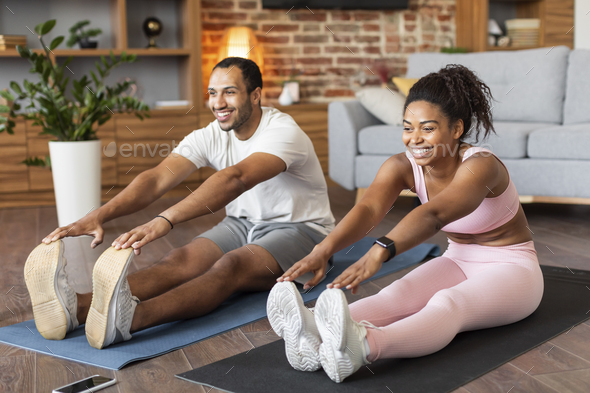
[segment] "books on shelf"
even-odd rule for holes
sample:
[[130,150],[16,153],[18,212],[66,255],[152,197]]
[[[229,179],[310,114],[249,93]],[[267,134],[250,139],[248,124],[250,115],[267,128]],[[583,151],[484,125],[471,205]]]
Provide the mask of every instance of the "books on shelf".
[[15,49],[17,45],[24,46],[27,44],[26,36],[24,35],[0,35],[0,50],[13,49]]
[[511,42],[511,46],[535,46],[539,44],[540,24],[540,19],[536,18],[521,18],[517,19],[510,19],[505,21],[508,36],[510,37]]

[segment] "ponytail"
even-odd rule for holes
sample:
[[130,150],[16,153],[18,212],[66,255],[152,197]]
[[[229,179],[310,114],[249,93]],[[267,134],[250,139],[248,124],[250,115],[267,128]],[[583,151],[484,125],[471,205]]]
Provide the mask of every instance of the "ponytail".
[[483,132],[483,139],[487,138],[491,132],[495,133],[492,121],[490,102],[494,99],[488,86],[483,82],[470,70],[464,66],[456,64],[450,64],[435,73],[431,73],[418,80],[410,90],[404,108],[414,101],[425,101],[438,106],[443,113],[449,120],[450,127],[459,119],[463,120],[464,131],[459,140],[461,143],[475,133],[475,144],[479,141],[480,133]]

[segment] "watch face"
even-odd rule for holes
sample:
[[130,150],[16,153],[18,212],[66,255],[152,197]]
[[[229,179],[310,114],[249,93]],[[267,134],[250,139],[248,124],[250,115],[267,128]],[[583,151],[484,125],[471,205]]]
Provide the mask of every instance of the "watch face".
[[377,240],[383,247],[387,247],[394,242],[390,239],[386,237],[382,237]]

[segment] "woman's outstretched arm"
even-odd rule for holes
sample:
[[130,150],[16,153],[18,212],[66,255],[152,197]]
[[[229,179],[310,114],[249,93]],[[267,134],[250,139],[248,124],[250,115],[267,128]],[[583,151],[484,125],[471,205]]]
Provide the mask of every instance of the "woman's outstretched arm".
[[[454,178],[447,187],[427,203],[413,210],[402,219],[386,236],[395,242],[397,254],[404,252],[420,244],[434,235],[444,226],[473,212],[501,179],[500,164],[494,156],[488,157],[473,157],[462,163],[456,173]],[[360,260],[351,266],[332,282],[328,287],[353,289],[355,294],[359,284],[376,273],[388,256],[388,251],[375,244]]]
[[280,277],[277,281],[290,281],[310,271],[315,273],[314,278],[305,284],[305,288],[315,286],[322,278],[326,272],[327,262],[333,254],[363,238],[369,232],[381,221],[393,205],[397,197],[406,186],[404,180],[404,173],[412,170],[411,166],[404,153],[391,157],[382,165],[376,177],[361,199],[322,242],[316,246],[310,255],[295,264]]

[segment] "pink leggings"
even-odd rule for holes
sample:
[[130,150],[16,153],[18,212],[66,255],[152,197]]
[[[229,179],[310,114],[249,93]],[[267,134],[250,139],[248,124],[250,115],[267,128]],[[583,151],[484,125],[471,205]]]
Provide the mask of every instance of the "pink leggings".
[[371,350],[367,360],[372,361],[381,358],[405,358],[422,356],[433,353],[445,347],[459,332],[493,327],[509,324],[523,319],[536,310],[542,298],[544,283],[533,241],[509,246],[495,247],[456,243],[449,239],[449,247],[442,256],[428,261],[374,295],[350,304],[351,317],[356,321],[366,320],[381,329],[367,328],[367,339]]

